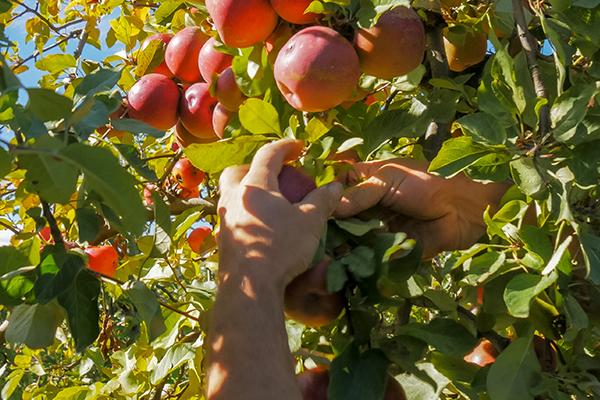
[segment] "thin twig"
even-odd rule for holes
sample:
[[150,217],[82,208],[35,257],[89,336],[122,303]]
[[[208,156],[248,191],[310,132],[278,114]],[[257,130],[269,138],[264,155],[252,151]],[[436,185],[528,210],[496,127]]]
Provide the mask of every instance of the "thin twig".
[[0,220],[0,225],[5,227],[6,228],[10,230],[15,234],[19,234],[22,232],[13,226],[11,226],[1,221]]
[[47,18],[40,14],[37,10],[33,9],[21,2],[17,0],[10,0],[13,2],[21,6],[27,10],[28,11],[34,14],[48,26],[51,30],[55,31],[58,35],[63,36],[63,34],[59,31],[61,30],[53,25]]
[[89,35],[87,31],[84,30],[82,33],[76,49],[74,53],[73,54],[74,57],[77,61],[79,59],[83,51],[83,47],[85,46],[87,39]]
[[186,288],[182,283],[177,275],[177,273],[176,271],[169,261],[167,257],[165,257],[165,260],[168,265],[172,271],[176,281],[178,283],[185,293],[187,293],[187,289]]
[[161,188],[163,184],[167,178],[171,173],[174,167],[178,160],[182,157],[183,153],[181,150],[178,150],[170,164],[168,166],[164,173],[156,184],[157,188]]
[[[533,81],[537,98],[543,98],[548,99],[548,92],[544,84],[541,71],[537,62],[538,50],[537,41],[529,31],[525,17],[521,0],[512,0],[516,28],[522,46],[526,56],[526,58]],[[540,132],[541,137],[545,136],[550,131],[550,110],[548,104],[541,107],[539,114]]]
[[41,202],[46,220],[47,220],[50,228],[52,238],[54,239],[55,245],[65,248],[65,244],[62,235],[58,226],[56,220],[51,211],[49,204],[45,201],[41,199]]
[[[77,36],[82,30],[75,30],[68,35],[70,36],[65,37],[53,44],[43,49],[42,53],[52,49],[69,40]],[[41,54],[39,50],[36,50],[32,55],[12,66],[11,69],[14,70],[32,59],[37,57]]]

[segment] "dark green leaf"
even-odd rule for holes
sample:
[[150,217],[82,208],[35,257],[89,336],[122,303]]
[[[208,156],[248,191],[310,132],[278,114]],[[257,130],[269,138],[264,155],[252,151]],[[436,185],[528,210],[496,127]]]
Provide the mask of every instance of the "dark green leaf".
[[487,377],[487,388],[491,400],[533,400],[534,396],[530,392],[531,387],[532,388],[539,382],[541,369],[535,354],[531,336],[527,337],[522,337],[511,343],[498,357],[491,367]]
[[0,276],[1,276],[18,269],[30,265],[27,255],[18,249],[14,247],[0,247]]
[[76,109],[72,117],[73,122],[72,123],[73,128],[82,140],[87,140],[90,135],[99,127],[106,125],[109,121],[109,111],[106,105],[100,101],[95,101],[95,97],[91,99]]
[[412,336],[424,341],[441,353],[449,353],[461,355],[465,355],[471,351],[477,344],[477,339],[462,325],[454,320],[440,317],[434,319],[428,324],[410,323],[398,329],[397,334]]
[[85,208],[78,208],[76,211],[76,219],[78,227],[79,238],[80,242],[90,242],[95,239],[98,235],[100,231],[100,224],[99,217],[93,209]]
[[588,234],[580,234],[579,238],[584,255],[584,258],[587,270],[587,277],[597,285],[600,285],[600,238],[594,235]]
[[490,155],[503,154],[491,148],[474,142],[470,137],[463,136],[458,138],[454,138],[444,142],[443,146],[436,158],[430,163],[429,171],[446,178],[454,176],[469,166],[474,164],[486,156]]
[[[57,256],[51,256],[46,258],[39,267],[40,275],[34,287],[34,291],[36,296],[37,301],[41,304],[46,304],[55,298],[61,295],[70,289],[72,283],[81,270],[85,268],[85,264],[80,256],[72,254],[67,254],[63,257]],[[49,273],[42,272],[46,270],[49,262],[52,268],[55,264],[58,268],[58,271]]]
[[72,100],[77,103],[84,97],[88,97],[96,95],[98,93],[111,90],[116,85],[120,78],[124,67],[115,67],[117,68],[105,69],[99,69],[85,77],[75,89],[75,93]]
[[547,264],[549,262],[553,252],[553,246],[548,235],[545,234],[543,230],[532,225],[523,225],[519,232],[521,240],[528,251],[538,254]]
[[169,251],[171,244],[171,239],[170,235],[171,231],[171,227],[170,210],[158,192],[152,191],[152,198],[155,215],[155,222],[156,220],[153,248],[151,252],[151,257],[164,257]]
[[561,95],[552,106],[551,113],[552,122],[555,128],[552,132],[557,141],[562,142],[566,141],[572,138],[575,134],[576,127],[583,121],[587,111],[587,106],[591,99],[597,92],[596,86],[587,85],[578,85],[572,87]]
[[457,120],[455,123],[461,126],[464,133],[475,141],[482,144],[489,145],[501,145],[505,144],[507,137],[506,130],[499,119],[490,114],[482,113],[476,113],[472,114],[469,114]]
[[27,89],[29,96],[29,101],[27,106],[27,110],[33,113],[38,118],[43,121],[52,121],[67,118],[71,113],[73,105],[72,100],[49,89],[33,88],[31,89]]
[[13,158],[11,154],[7,152],[4,148],[0,147],[0,177],[3,177],[8,174],[12,170]]
[[328,265],[327,274],[327,288],[328,292],[333,293],[341,290],[344,286],[348,278],[344,265],[340,261],[334,260]]
[[513,178],[516,184],[518,185],[522,192],[528,196],[535,198],[539,198],[546,192],[546,184],[542,176],[536,167],[534,159],[529,157],[522,157],[515,160],[511,161],[510,165]]
[[79,273],[66,292],[59,296],[58,300],[60,304],[67,312],[69,327],[75,341],[76,349],[80,352],[95,341],[100,332],[99,318],[98,299],[100,292],[100,282],[88,271],[84,269]]
[[22,343],[31,349],[41,349],[50,346],[54,344],[54,339],[57,328],[64,318],[63,309],[55,301],[45,305],[38,304],[30,305],[20,305],[13,310],[8,318],[9,324],[6,330],[6,341],[16,345]]
[[344,256],[341,260],[343,264],[348,266],[349,272],[353,274],[357,279],[366,278],[372,275],[375,271],[374,251],[370,248],[365,246],[358,246]]
[[152,137],[157,138],[161,138],[165,135],[165,131],[157,129],[141,121],[133,119],[125,118],[120,118],[111,120],[111,124],[114,129],[129,132],[133,134],[146,134]]
[[557,272],[553,272],[545,276],[529,274],[520,274],[513,278],[507,285],[504,294],[504,298],[507,307],[510,314],[518,318],[527,318],[529,315],[531,300],[556,281],[557,277]]
[[150,181],[156,182],[158,178],[156,174],[153,170],[148,167],[147,163],[141,160],[139,153],[135,146],[133,146],[126,144],[115,144],[121,154],[134,169],[141,175],[145,178]]
[[159,304],[154,293],[141,281],[136,281],[129,284],[128,288],[125,291],[126,295],[130,298],[135,306],[138,313],[146,325],[150,341],[152,341],[161,335],[166,332],[166,328]]

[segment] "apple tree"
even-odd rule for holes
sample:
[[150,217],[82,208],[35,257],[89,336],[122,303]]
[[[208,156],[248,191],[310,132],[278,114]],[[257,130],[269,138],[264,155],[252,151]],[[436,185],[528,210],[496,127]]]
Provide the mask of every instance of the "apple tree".
[[[0,0],[0,230],[9,238],[0,248],[0,398],[8,399],[202,399],[210,313],[216,295],[219,252],[213,232],[218,225],[219,174],[229,166],[247,164],[262,145],[286,137],[304,141],[307,151],[280,183],[285,196],[331,182],[361,161],[407,158],[427,162],[429,172],[447,180],[460,175],[485,184],[504,184],[507,190],[498,209],[493,204],[481,215],[488,232],[471,248],[424,256],[422,241],[396,231],[376,206],[361,218],[329,219],[311,269],[288,286],[286,327],[298,374],[314,373],[330,400],[433,399],[576,399],[600,397],[600,332],[600,211],[598,193],[600,169],[600,63],[600,0],[295,0],[130,1],[126,0]],[[16,24],[24,27],[26,34],[15,37]]]

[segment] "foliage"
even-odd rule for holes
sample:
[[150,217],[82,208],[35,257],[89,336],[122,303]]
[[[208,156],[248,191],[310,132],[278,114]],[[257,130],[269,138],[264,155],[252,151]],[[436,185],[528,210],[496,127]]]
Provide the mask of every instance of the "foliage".
[[[43,0],[31,6],[14,0],[1,0],[0,5],[2,28],[24,20],[28,41],[35,43],[35,54],[27,55],[1,31],[0,118],[2,129],[0,157],[0,228],[14,232],[9,246],[0,247],[0,316],[2,399],[122,399],[203,399],[206,328],[215,296],[218,248],[210,235],[197,255],[191,251],[185,235],[196,222],[217,226],[218,177],[225,167],[249,162],[257,150],[269,141],[288,136],[304,140],[309,150],[300,161],[322,186],[350,167],[332,157],[353,148],[362,160],[404,157],[424,160],[428,144],[423,135],[433,123],[461,133],[457,138],[445,133],[443,146],[430,165],[430,172],[449,178],[460,173],[483,183],[513,181],[498,212],[486,211],[487,235],[469,250],[442,253],[429,262],[421,262],[422,245],[399,233],[379,233],[383,221],[330,220],[323,246],[330,253],[343,247],[329,271],[329,290],[344,289],[349,306],[338,320],[322,328],[310,328],[288,321],[290,345],[300,368],[333,360],[330,399],[379,399],[386,381],[381,375],[390,369],[411,398],[479,399],[590,398],[600,395],[598,351],[600,263],[600,214],[598,192],[600,168],[600,109],[598,91],[600,43],[599,2],[559,0],[526,3],[529,32],[552,53],[536,59],[547,96],[540,96],[524,51],[518,51],[514,9],[508,0],[490,3],[471,0],[441,7],[418,1],[414,4],[429,31],[434,31],[444,13],[454,42],[461,42],[468,31],[482,34],[486,24],[491,47],[483,62],[460,73],[433,76],[429,62],[407,75],[389,81],[363,76],[360,83],[373,97],[321,113],[301,113],[286,103],[274,83],[272,65],[262,43],[246,49],[219,48],[234,55],[233,68],[238,86],[249,97],[218,142],[191,145],[182,152],[208,174],[199,199],[185,200],[169,186],[168,174],[182,150],[173,151],[173,130],[165,132],[131,119],[116,119],[106,126],[137,79],[161,63],[165,50],[156,42],[140,51],[140,43],[156,32],[177,32],[188,26],[199,26],[213,36],[204,2],[182,1]],[[385,10],[408,2],[397,0],[314,1],[309,8],[338,30],[372,26]],[[104,242],[118,249],[122,262],[113,278],[89,271],[82,248]],[[462,361],[483,335],[506,347],[492,366],[481,368]],[[535,360],[533,333],[545,336],[559,355],[557,370],[544,370]],[[100,61],[82,58],[83,45],[114,53]],[[45,73],[36,85],[18,78],[30,67]],[[163,190],[145,198],[144,189],[150,182]],[[66,52],[69,41],[79,44],[74,54]],[[111,27],[102,32],[100,21],[108,20]],[[127,131],[122,137],[109,135],[112,130]],[[60,232],[43,236],[45,226]]]

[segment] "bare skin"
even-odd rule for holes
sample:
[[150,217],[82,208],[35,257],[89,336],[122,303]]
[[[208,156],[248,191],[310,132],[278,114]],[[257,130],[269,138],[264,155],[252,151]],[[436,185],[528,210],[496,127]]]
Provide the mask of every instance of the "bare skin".
[[217,238],[220,252],[219,291],[213,310],[210,342],[207,396],[208,400],[302,400],[295,374],[286,336],[283,300],[285,287],[296,276],[306,270],[318,246],[319,237],[326,221],[335,210],[336,217],[343,218],[359,214],[375,206],[386,216],[391,228],[424,239],[426,257],[431,257],[443,250],[452,250],[470,247],[485,231],[482,214],[488,204],[497,205],[509,185],[481,185],[461,176],[447,180],[425,173],[428,164],[407,160],[382,161],[356,164],[355,171],[340,179],[351,187],[343,194],[339,182],[324,186],[310,193],[301,203],[291,204],[279,193],[277,178],[284,161],[300,157],[302,142],[282,140],[263,147],[254,158],[252,165],[227,168],[221,178],[221,198],[218,210],[221,222]]
[[302,142],[284,140],[264,146],[256,155],[251,166],[230,167],[222,174],[220,186],[222,193],[218,211],[221,218],[218,240],[220,251],[219,292],[214,307],[211,327],[207,398],[211,400],[230,399],[278,399],[301,400],[301,395],[295,377],[284,322],[284,289],[293,278],[306,270],[318,246],[319,238],[324,225],[341,199],[343,188],[338,182],[313,190],[301,203],[291,204],[279,193],[277,178],[284,161],[300,157],[303,146]]
[[392,231],[405,232],[414,238],[420,238],[424,244],[424,259],[430,259],[441,252],[466,249],[473,245],[485,232],[486,227],[482,217],[484,211],[489,204],[492,215],[496,212],[502,197],[511,185],[502,183],[484,185],[473,181],[461,174],[451,179],[444,179],[427,173],[428,163],[407,159],[395,159],[391,160],[356,163],[353,171],[339,179],[349,187],[345,192],[341,203],[333,215],[338,218],[345,218],[357,215],[369,210],[368,215],[384,219]]

